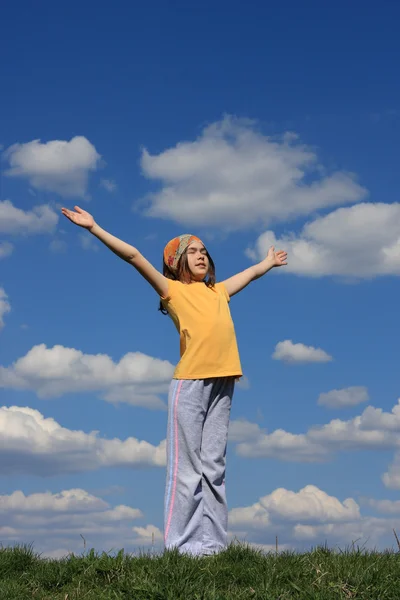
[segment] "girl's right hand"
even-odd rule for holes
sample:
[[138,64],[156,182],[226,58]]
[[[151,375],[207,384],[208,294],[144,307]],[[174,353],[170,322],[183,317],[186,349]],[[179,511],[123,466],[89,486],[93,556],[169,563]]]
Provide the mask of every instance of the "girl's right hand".
[[62,207],[61,211],[71,222],[83,228],[90,229],[94,226],[95,222],[93,216],[79,207],[75,205],[75,211],[70,210]]

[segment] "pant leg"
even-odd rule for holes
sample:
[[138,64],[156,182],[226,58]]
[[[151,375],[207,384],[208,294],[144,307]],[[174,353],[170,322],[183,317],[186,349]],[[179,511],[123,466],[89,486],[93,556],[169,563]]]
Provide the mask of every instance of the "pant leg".
[[225,482],[227,440],[231,405],[234,388],[234,377],[211,379],[213,388],[211,393],[203,430],[201,453],[201,458],[203,473],[203,554],[211,554],[222,550],[227,544],[228,510],[226,497]]
[[177,548],[181,552],[196,554],[201,554],[203,534],[202,530],[203,520],[202,468],[200,455],[201,439],[208,398],[204,399],[204,380],[173,380],[170,387],[168,402],[167,457],[167,472],[164,511],[164,536],[166,548]]

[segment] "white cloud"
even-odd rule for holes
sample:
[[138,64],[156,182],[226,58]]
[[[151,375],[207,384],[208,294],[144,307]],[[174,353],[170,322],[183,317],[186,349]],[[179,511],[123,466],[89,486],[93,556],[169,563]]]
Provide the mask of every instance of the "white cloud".
[[251,121],[227,117],[220,121],[206,127],[198,139],[179,143],[157,155],[151,155],[144,149],[141,159],[142,172],[149,178],[162,181],[162,190],[148,197],[149,205],[145,213],[150,216],[171,219],[185,225],[210,226],[232,230],[275,221],[286,221],[301,215],[307,215],[319,209],[356,202],[365,197],[367,191],[357,184],[352,175],[342,172],[323,174],[316,155],[311,149],[299,143],[295,135],[289,132],[280,138],[267,137],[258,132]]
[[64,473],[83,472],[108,467],[164,466],[166,461],[164,440],[157,447],[145,441],[130,437],[123,441],[117,438],[111,439],[100,438],[98,432],[85,433],[79,430],[70,430],[63,427],[52,418],[45,418],[38,410],[13,406],[9,408],[2,406],[0,410],[0,436],[2,440],[0,451],[0,472],[4,474],[19,473],[27,473],[31,475],[47,476]]
[[230,526],[258,528],[263,526],[270,527],[273,523],[286,522],[318,523],[329,522],[344,522],[360,518],[359,506],[351,497],[341,502],[337,498],[330,496],[314,485],[307,485],[297,493],[280,487],[270,494],[260,498],[258,502],[249,507],[234,509],[230,511],[229,520]]
[[0,233],[29,235],[33,234],[52,233],[57,225],[59,217],[49,205],[42,205],[34,207],[31,211],[26,211],[17,208],[8,200],[0,201]]
[[321,393],[318,399],[318,404],[331,408],[338,408],[351,407],[359,404],[368,401],[369,397],[367,388],[362,386],[352,386],[352,387],[341,389],[335,389],[325,393]]
[[100,247],[98,241],[91,235],[86,232],[87,233],[83,232],[79,234],[79,237],[81,245],[81,246],[84,250],[88,250],[96,252],[98,252]]
[[356,417],[354,420],[363,430],[370,431],[378,430],[386,432],[399,433],[400,431],[400,397],[398,403],[393,406],[391,413],[384,412],[382,409],[369,406],[365,409],[360,417]]
[[382,479],[385,486],[392,489],[400,489],[400,452],[396,452],[393,462],[389,466],[388,471],[383,474]]
[[25,518],[29,520],[28,513],[35,513],[47,511],[50,513],[61,513],[73,511],[82,512],[97,510],[102,510],[108,506],[106,502],[92,495],[81,489],[69,489],[54,495],[50,492],[36,493],[26,496],[23,492],[18,490],[9,495],[0,496],[0,514],[9,511],[22,513]]
[[278,536],[278,549],[303,550],[309,549],[311,542],[313,546],[326,543],[332,548],[337,545],[343,549],[356,540],[359,545],[371,548],[388,548],[393,541],[392,528],[400,528],[400,519],[368,517],[362,515],[358,504],[352,497],[341,501],[313,485],[307,485],[298,492],[280,488],[261,498],[253,505],[231,509],[229,516],[229,538],[243,540],[252,545],[271,552],[275,550],[274,537]]
[[42,558],[46,558],[52,560],[59,560],[69,556],[73,553],[71,549],[63,548],[44,549],[42,546],[40,553],[40,554]]
[[271,525],[270,519],[267,511],[263,509],[259,503],[256,503],[251,506],[234,508],[230,510],[228,520],[230,529],[245,528],[265,529]]
[[245,419],[238,419],[236,420],[232,420],[229,425],[229,441],[234,443],[243,442],[247,440],[254,440],[259,437],[263,433],[258,424],[249,422]]
[[0,287],[0,331],[4,326],[4,317],[7,313],[11,311],[11,306],[8,300],[8,297],[4,289]]
[[280,342],[276,346],[272,358],[276,360],[281,360],[287,363],[303,363],[328,362],[332,360],[332,357],[323,350],[319,348],[315,348],[311,346],[307,346],[301,343],[293,343],[292,340],[287,340]]
[[381,500],[369,499],[368,504],[378,512],[386,514],[396,514],[400,515],[400,500],[394,500],[396,501],[388,500]]
[[70,489],[55,494],[48,492],[24,495],[22,491],[16,491],[9,495],[0,496],[0,519],[7,523],[7,527],[0,528],[3,542],[10,543],[30,543],[34,539],[34,550],[48,557],[59,558],[73,552],[81,554],[83,547],[82,535],[88,548],[94,547],[99,551],[104,550],[109,552],[112,547],[118,549],[124,546],[125,552],[144,546],[150,546],[154,535],[154,544],[160,545],[162,538],[160,530],[153,525],[134,526],[135,522],[144,518],[141,510],[124,505],[112,506],[108,503],[82,489]]
[[162,531],[159,528],[152,525],[147,525],[146,527],[142,527],[134,526],[133,530],[136,534],[138,536],[135,540],[135,545],[142,546],[159,545],[163,543],[164,539]]
[[306,434],[292,434],[281,429],[277,429],[271,433],[263,433],[254,438],[238,443],[236,449],[236,453],[240,456],[248,458],[260,458],[264,457],[275,458],[283,461],[304,462],[319,462],[325,460],[329,454],[328,450],[321,443],[315,443],[308,438]]
[[15,361],[10,367],[0,367],[0,387],[24,390],[33,390],[41,398],[55,398],[67,393],[87,391],[100,393],[102,398],[110,402],[123,402],[152,409],[165,409],[165,404],[157,395],[167,391],[174,368],[171,363],[136,352],[127,353],[117,364],[106,354],[89,355],[73,348],[65,348],[60,344],[48,349],[44,343],[33,347],[25,356]]
[[385,204],[381,203],[363,203],[355,206],[337,209],[325,216],[317,218],[305,225],[299,234],[289,233],[277,239],[273,231],[267,231],[258,237],[254,247],[247,250],[247,255],[256,260],[260,260],[265,257],[271,245],[288,250],[288,264],[285,268],[285,272],[309,277],[340,276],[359,278],[368,278],[385,275],[400,275],[400,203]]
[[323,444],[326,449],[337,450],[385,449],[395,449],[400,446],[400,439],[398,435],[399,427],[400,405],[398,404],[392,409],[392,413],[383,413],[382,409],[377,409],[371,406],[367,407],[360,416],[357,416],[352,419],[345,421],[338,419],[333,419],[327,424],[310,428],[307,434],[307,438],[312,442]]
[[52,240],[49,246],[51,252],[56,253],[62,253],[66,252],[67,248],[67,243],[63,240],[57,239],[53,239],[55,240]]
[[387,519],[372,517],[364,517],[358,520],[346,523],[330,523],[319,525],[305,525],[299,524],[293,527],[292,534],[293,538],[298,541],[308,545],[312,542],[313,546],[320,544],[325,544],[328,540],[328,546],[338,545],[342,550],[346,546],[353,545],[367,548],[375,550],[380,547],[383,550],[390,547],[389,541],[393,540],[391,533],[393,527],[399,528],[400,520]]
[[[140,509],[121,504],[112,506],[102,498],[81,489],[71,489],[55,493],[49,491],[27,495],[19,490],[7,495],[0,496],[0,520],[7,524],[0,527],[1,538],[5,544],[34,542],[34,549],[49,557],[58,558],[72,552],[79,554],[83,551],[83,541],[87,549],[93,547],[98,551],[124,548],[127,553],[144,548],[162,549],[163,534],[157,526],[143,523],[144,515]],[[278,536],[278,550],[304,549],[327,542],[329,547],[337,545],[342,548],[356,540],[360,546],[373,547],[387,548],[393,540],[392,529],[400,530],[400,519],[396,516],[399,510],[397,502],[370,500],[370,506],[390,516],[383,518],[362,516],[358,503],[351,497],[342,501],[313,485],[307,485],[297,492],[283,488],[279,488],[262,497],[254,505],[232,508],[229,514],[229,540],[240,540],[265,551],[275,551],[275,536]]]
[[101,179],[100,184],[100,185],[110,193],[116,191],[117,187],[117,185],[115,181],[110,179]]
[[236,384],[237,388],[244,390],[246,390],[250,389],[250,382],[247,376],[243,375],[240,379]]
[[12,254],[14,247],[11,243],[7,242],[0,242],[0,260],[4,258],[6,258]]
[[[239,421],[233,430],[236,439],[240,440],[240,431],[244,433],[236,448],[237,454],[244,457],[253,458],[269,457],[285,461],[304,462],[313,462],[326,460],[335,452],[343,451],[376,450],[400,450],[400,398],[398,402],[389,414],[371,406],[366,407],[362,414],[346,421],[335,419],[324,425],[311,427],[306,433],[294,434],[278,429],[270,433],[259,430],[257,425],[246,422],[244,427]],[[400,487],[400,454],[383,478],[384,483],[389,487]]]
[[315,486],[308,485],[297,493],[283,488],[277,489],[271,494],[260,499],[260,505],[276,518],[294,521],[322,522],[326,521],[343,522],[359,518],[360,514],[358,504],[351,498],[345,499],[342,504],[337,498],[330,496]]
[[36,140],[22,144],[18,143],[11,146],[5,151],[4,156],[9,162],[10,167],[5,173],[10,176],[27,178],[33,188],[54,192],[66,197],[70,196],[85,197],[87,187],[89,172],[98,169],[101,158],[92,144],[84,136],[77,136],[68,141],[54,140],[46,143]]

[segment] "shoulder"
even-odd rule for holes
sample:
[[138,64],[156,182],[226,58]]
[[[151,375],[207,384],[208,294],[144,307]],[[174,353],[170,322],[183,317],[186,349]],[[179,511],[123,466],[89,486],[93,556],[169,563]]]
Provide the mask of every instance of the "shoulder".
[[168,283],[168,285],[167,294],[164,296],[160,296],[161,301],[165,302],[169,302],[174,296],[179,295],[182,290],[183,283],[178,280],[167,279]]
[[228,302],[230,301],[230,297],[227,290],[225,285],[223,282],[219,282],[214,285],[214,288],[216,292],[225,297]]

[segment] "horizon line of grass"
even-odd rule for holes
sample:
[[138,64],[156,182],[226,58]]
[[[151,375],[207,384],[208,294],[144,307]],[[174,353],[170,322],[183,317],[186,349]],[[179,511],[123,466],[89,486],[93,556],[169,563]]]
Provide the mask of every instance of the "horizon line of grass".
[[209,557],[192,557],[180,554],[175,550],[165,550],[161,555],[146,553],[133,555],[122,550],[113,555],[92,549],[79,555],[71,554],[61,559],[45,558],[35,552],[32,545],[18,545],[0,548],[0,600],[109,600],[268,600],[311,599],[326,600],[336,598],[372,600],[400,600],[400,553],[394,550],[376,551],[353,545],[337,552],[325,546],[317,546],[309,551],[301,553],[291,550],[266,553],[245,543],[232,542],[222,553]]

